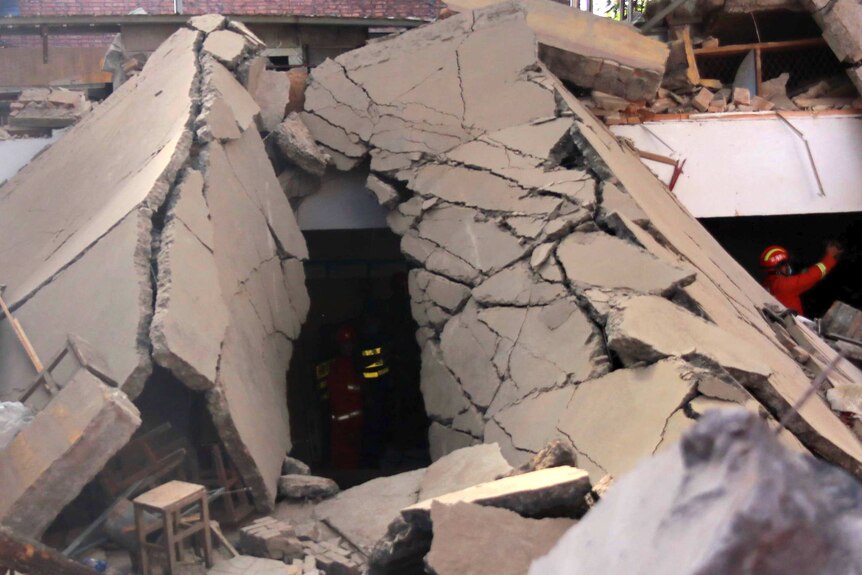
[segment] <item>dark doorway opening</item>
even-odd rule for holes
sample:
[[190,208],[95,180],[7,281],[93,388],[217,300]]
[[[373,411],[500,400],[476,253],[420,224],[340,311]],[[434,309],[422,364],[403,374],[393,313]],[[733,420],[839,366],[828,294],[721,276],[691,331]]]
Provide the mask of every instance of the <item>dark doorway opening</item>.
[[806,313],[810,317],[821,317],[835,300],[839,300],[858,308],[862,308],[862,275],[859,268],[862,263],[862,213],[839,213],[835,214],[806,214],[802,215],[712,218],[699,220],[706,228],[730,254],[754,277],[762,282],[763,276],[758,260],[762,250],[771,245],[781,245],[791,252],[793,268],[798,270],[816,264],[822,256],[827,242],[837,240],[843,245],[844,253],[838,266],[818,284],[802,297]]
[[420,351],[415,339],[416,324],[411,315],[407,283],[408,265],[400,252],[400,238],[387,229],[305,231],[310,256],[306,268],[306,282],[311,302],[309,314],[295,349],[290,371],[288,396],[293,448],[292,455],[311,464],[317,474],[332,477],[344,488],[380,475],[388,475],[425,466],[430,463],[427,441],[428,421],[419,387]]

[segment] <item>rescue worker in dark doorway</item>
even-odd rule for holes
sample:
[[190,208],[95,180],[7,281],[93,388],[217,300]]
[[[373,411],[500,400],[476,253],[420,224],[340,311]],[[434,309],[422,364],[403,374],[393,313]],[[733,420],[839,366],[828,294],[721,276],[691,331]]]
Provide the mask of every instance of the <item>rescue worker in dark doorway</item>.
[[765,248],[760,257],[760,265],[767,273],[764,284],[767,290],[783,305],[799,314],[804,315],[803,305],[800,296],[812,288],[826,276],[836,265],[842,252],[840,245],[835,242],[830,242],[821,261],[797,274],[794,274],[790,264],[790,254],[785,248],[776,245]]
[[329,400],[331,415],[331,462],[334,467],[342,469],[354,469],[359,467],[363,426],[363,392],[360,377],[354,361],[357,335],[351,326],[346,325],[339,328],[336,337],[339,355],[330,362],[326,383],[329,393]]

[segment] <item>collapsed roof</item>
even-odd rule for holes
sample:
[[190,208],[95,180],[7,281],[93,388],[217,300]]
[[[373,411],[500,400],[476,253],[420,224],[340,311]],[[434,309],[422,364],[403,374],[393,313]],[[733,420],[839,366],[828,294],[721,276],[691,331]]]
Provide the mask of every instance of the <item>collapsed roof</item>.
[[[579,454],[578,464],[594,474],[621,473],[678,437],[706,408],[741,403],[774,422],[808,389],[810,378],[760,310],[775,301],[733,261],[641,162],[572,96],[560,77],[576,83],[585,67],[613,93],[656,89],[666,47],[621,25],[581,15],[582,24],[567,32],[548,23],[557,6],[534,0],[487,6],[378,42],[325,62],[310,75],[302,120],[339,170],[370,169],[368,186],[389,210],[389,226],[402,237],[402,252],[418,266],[410,274],[411,300],[423,350],[422,389],[433,423],[429,432],[434,456],[478,442],[499,442],[511,463],[520,463],[555,437],[569,443]],[[7,299],[38,350],[53,354],[74,333],[103,356],[111,378],[128,398],[138,397],[157,365],[205,398],[222,442],[262,510],[272,506],[283,455],[290,449],[285,373],[310,302],[304,284],[305,243],[258,133],[259,107],[247,90],[262,67],[255,57],[262,44],[242,26],[213,15],[194,19],[165,42],[135,77],[0,189],[0,240]],[[823,400],[806,403],[781,438],[860,474],[862,446]],[[34,375],[8,321],[0,322],[0,400],[17,400]],[[843,372],[850,385],[862,384],[857,372]],[[593,42],[618,33],[626,42]],[[138,426],[133,412],[123,430]]]

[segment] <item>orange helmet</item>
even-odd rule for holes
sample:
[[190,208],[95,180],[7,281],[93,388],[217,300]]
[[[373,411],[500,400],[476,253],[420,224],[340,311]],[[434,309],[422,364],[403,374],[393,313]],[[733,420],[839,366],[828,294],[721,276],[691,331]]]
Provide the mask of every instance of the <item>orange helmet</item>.
[[790,258],[789,253],[784,247],[774,245],[765,249],[761,254],[759,262],[762,268],[773,268],[783,263],[787,262]]
[[356,333],[352,326],[344,325],[338,329],[335,339],[338,344],[346,343],[350,342],[355,341],[356,337]]

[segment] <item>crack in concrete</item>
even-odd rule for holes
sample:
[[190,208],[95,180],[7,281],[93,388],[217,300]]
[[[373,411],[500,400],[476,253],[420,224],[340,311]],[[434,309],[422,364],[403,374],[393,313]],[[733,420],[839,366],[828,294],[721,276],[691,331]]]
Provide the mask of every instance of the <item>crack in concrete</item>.
[[595,460],[591,457],[585,452],[579,449],[574,442],[571,436],[559,427],[555,427],[556,431],[563,435],[568,441],[571,448],[575,451],[577,455],[582,456],[592,463],[596,467],[604,474],[607,475],[608,471],[601,465]]

